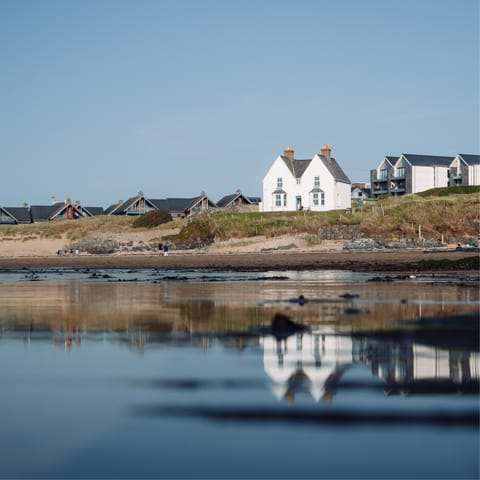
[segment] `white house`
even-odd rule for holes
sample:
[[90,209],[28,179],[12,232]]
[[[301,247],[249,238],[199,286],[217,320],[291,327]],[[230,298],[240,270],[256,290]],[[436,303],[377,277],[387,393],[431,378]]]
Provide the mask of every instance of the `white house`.
[[301,210],[324,211],[336,209],[346,209],[351,207],[351,182],[337,162],[331,155],[331,150],[328,144],[323,144],[320,154],[316,153],[312,159],[300,160],[294,158],[294,151],[292,147],[285,149],[284,154],[277,157],[267,173],[263,180],[263,200],[260,210],[265,211],[290,211]]

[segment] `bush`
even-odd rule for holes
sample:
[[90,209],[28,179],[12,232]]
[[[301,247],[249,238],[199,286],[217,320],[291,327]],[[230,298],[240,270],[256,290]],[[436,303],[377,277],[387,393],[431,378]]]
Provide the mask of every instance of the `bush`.
[[172,218],[170,214],[162,211],[156,210],[152,210],[145,214],[136,218],[132,225],[134,229],[135,228],[151,228],[156,227],[162,224],[172,221]]

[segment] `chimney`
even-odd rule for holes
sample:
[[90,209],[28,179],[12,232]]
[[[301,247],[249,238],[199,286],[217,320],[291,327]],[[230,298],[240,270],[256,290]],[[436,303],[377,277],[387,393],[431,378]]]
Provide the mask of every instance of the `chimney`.
[[329,144],[323,144],[321,150],[321,155],[323,155],[327,160],[331,160],[331,149]]
[[292,146],[288,146],[284,151],[284,156],[287,157],[292,164],[293,166],[294,156],[294,150]]

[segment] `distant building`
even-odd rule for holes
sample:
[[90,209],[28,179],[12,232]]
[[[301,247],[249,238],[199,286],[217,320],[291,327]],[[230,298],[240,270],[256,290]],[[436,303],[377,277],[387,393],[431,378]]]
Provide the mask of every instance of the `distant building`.
[[169,213],[174,218],[182,218],[190,216],[196,213],[207,211],[217,207],[217,203],[213,202],[203,190],[199,196],[191,198],[177,198],[155,199],[151,199],[151,202],[160,210]]
[[457,186],[480,185],[480,155],[458,154],[453,160],[450,165],[449,176],[449,186]]
[[370,184],[361,182],[356,182],[351,184],[351,200],[354,205],[365,200],[371,198],[371,189]]
[[237,189],[235,193],[230,195],[225,196],[217,202],[217,206],[220,208],[238,207],[245,206],[250,206],[253,204],[252,201],[241,193],[240,189]]
[[292,147],[285,149],[284,154],[277,157],[270,168],[263,180],[263,201],[261,205],[261,211],[288,211],[303,210],[322,211],[351,208],[351,200],[350,181],[340,166],[332,156],[330,146],[326,144],[322,146],[321,153],[317,153],[310,159],[302,160],[294,158],[294,151]]
[[480,185],[480,155],[459,154],[454,157],[448,156],[442,156],[407,154],[402,154],[398,157],[386,156],[375,169],[371,170],[372,197],[377,197],[383,195],[393,196],[420,192],[434,188],[465,185]]
[[32,220],[29,208],[27,207],[0,207],[0,224],[25,224],[32,223]]
[[80,202],[73,203],[68,197],[64,202],[59,202],[55,201],[50,205],[33,205],[29,207],[30,215],[33,223],[39,222],[65,220],[74,220],[83,217],[91,217],[103,213],[103,208],[99,207],[89,207],[88,209],[81,206]]

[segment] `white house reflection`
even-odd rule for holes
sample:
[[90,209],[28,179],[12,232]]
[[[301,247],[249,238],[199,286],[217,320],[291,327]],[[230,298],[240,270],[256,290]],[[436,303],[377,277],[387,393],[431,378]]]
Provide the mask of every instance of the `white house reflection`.
[[278,339],[272,335],[262,338],[264,369],[271,381],[271,389],[277,399],[293,402],[297,393],[308,392],[316,402],[331,401],[337,390],[342,388],[341,379],[350,366],[360,364],[369,366],[373,376],[383,381],[385,394],[398,393],[402,394],[415,393],[466,393],[478,391],[479,373],[479,352],[452,349],[407,342],[386,341],[368,337],[354,337],[343,335],[337,335],[332,332],[312,333],[299,332],[285,339]]
[[327,380],[332,376],[341,376],[346,367],[353,363],[352,350],[352,341],[350,337],[300,332],[285,339],[279,340],[272,336],[265,337],[261,340],[264,350],[264,369],[272,381],[272,391],[278,399],[284,398],[292,402],[298,390],[308,390],[313,398],[318,401],[329,396],[327,389]]

